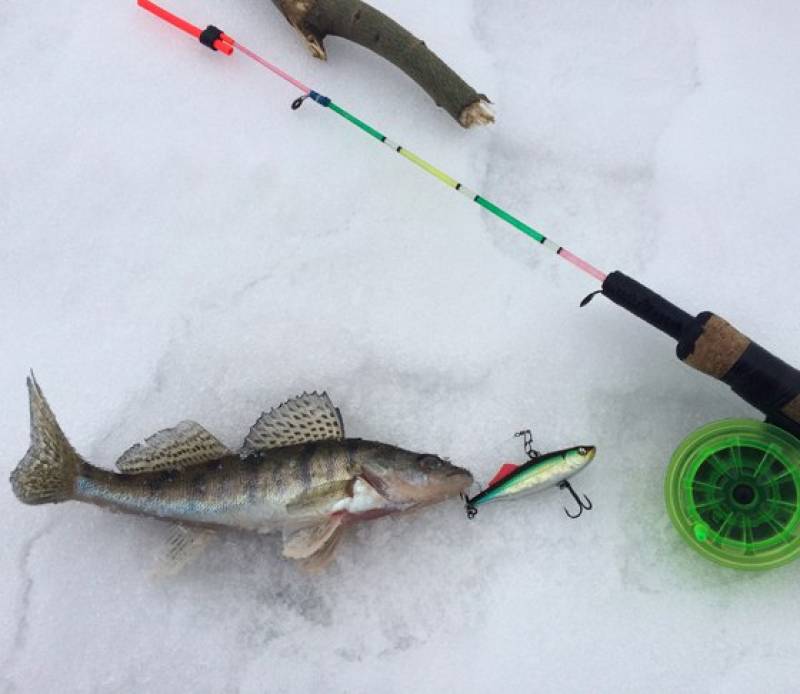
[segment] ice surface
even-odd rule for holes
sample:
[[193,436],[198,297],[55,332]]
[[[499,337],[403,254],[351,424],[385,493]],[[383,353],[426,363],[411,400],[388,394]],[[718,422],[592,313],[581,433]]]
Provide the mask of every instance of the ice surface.
[[[344,543],[335,567],[321,577],[306,577],[280,558],[276,539],[225,533],[199,561],[174,580],[154,581],[149,575],[165,526],[84,506],[24,507],[0,484],[3,519],[0,594],[0,676],[5,691],[122,692],[795,691],[800,631],[799,564],[757,576],[722,570],[692,554],[669,525],[662,499],[662,478],[671,451],[687,433],[709,420],[755,414],[724,388],[677,364],[670,341],[601,300],[577,309],[593,282],[313,104],[290,112],[294,90],[247,61],[210,53],[127,2],[35,3],[8,0],[1,4],[0,259],[0,458],[8,473],[27,447],[26,371],[33,367],[66,433],[86,458],[107,466],[129,445],[184,418],[196,419],[231,447],[239,444],[260,411],[304,390],[327,389],[343,413],[348,433],[448,455],[485,481],[503,460],[496,450],[514,431],[531,425],[541,448],[597,443],[599,458],[575,482],[596,507],[575,523],[564,518],[557,490],[514,505],[488,507],[470,524],[456,501],[414,516],[365,524]],[[171,0],[170,6],[200,23],[212,21],[365,119],[603,268],[626,270],[692,311],[713,308],[796,365],[800,194],[800,13],[795,2],[497,2],[483,3],[379,2],[496,102],[498,123],[489,129],[464,132],[394,68],[353,45],[330,39],[328,64],[313,61],[271,3]]]

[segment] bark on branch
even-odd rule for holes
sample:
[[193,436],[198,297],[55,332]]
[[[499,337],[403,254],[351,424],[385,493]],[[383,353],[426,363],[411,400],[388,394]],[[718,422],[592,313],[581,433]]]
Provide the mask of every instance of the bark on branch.
[[487,124],[494,121],[494,116],[488,107],[489,99],[468,85],[419,39],[392,19],[361,0],[271,0],[293,27],[303,36],[313,56],[326,60],[324,40],[328,35],[338,36],[356,43],[378,54],[402,70],[430,95],[437,105],[443,108],[464,127]]

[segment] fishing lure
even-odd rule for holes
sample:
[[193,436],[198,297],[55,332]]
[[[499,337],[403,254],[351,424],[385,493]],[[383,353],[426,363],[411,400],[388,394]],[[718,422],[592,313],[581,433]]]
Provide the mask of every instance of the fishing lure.
[[521,497],[556,486],[568,490],[579,506],[578,513],[572,514],[564,507],[566,515],[574,519],[582,515],[583,510],[592,510],[593,506],[586,494],[582,500],[572,488],[569,478],[576,474],[590,463],[595,458],[596,450],[594,446],[579,446],[549,453],[542,454],[533,449],[531,432],[526,430],[515,434],[523,437],[525,449],[529,459],[525,464],[519,466],[511,463],[504,464],[490,481],[487,488],[471,498],[465,497],[465,506],[468,518],[472,519],[478,514],[478,507],[494,501],[502,501]]

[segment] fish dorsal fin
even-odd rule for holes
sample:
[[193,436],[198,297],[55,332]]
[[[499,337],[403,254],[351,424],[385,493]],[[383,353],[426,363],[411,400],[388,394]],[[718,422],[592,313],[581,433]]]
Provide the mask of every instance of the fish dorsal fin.
[[501,467],[490,481],[486,487],[491,487],[497,483],[504,479],[513,473],[517,470],[519,466],[515,464],[509,463],[504,463]]
[[326,392],[321,394],[316,393],[305,393],[263,414],[252,427],[243,445],[241,453],[247,455],[263,450],[325,440],[344,440],[344,428],[339,410],[333,406]]
[[147,438],[144,443],[135,444],[123,454],[116,463],[116,467],[123,473],[139,473],[169,470],[181,470],[189,467],[214,461],[234,454],[217,439],[199,424],[191,421],[185,421],[172,428],[163,430]]

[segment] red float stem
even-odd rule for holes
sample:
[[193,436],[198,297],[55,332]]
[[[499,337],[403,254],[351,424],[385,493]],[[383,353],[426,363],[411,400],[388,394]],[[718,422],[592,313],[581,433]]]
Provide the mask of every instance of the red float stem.
[[[136,0],[139,6],[149,11],[158,17],[195,38],[199,40],[203,30],[183,19],[169,12],[163,8],[148,0]],[[233,53],[235,41],[224,33],[213,44],[213,48],[229,56]]]

